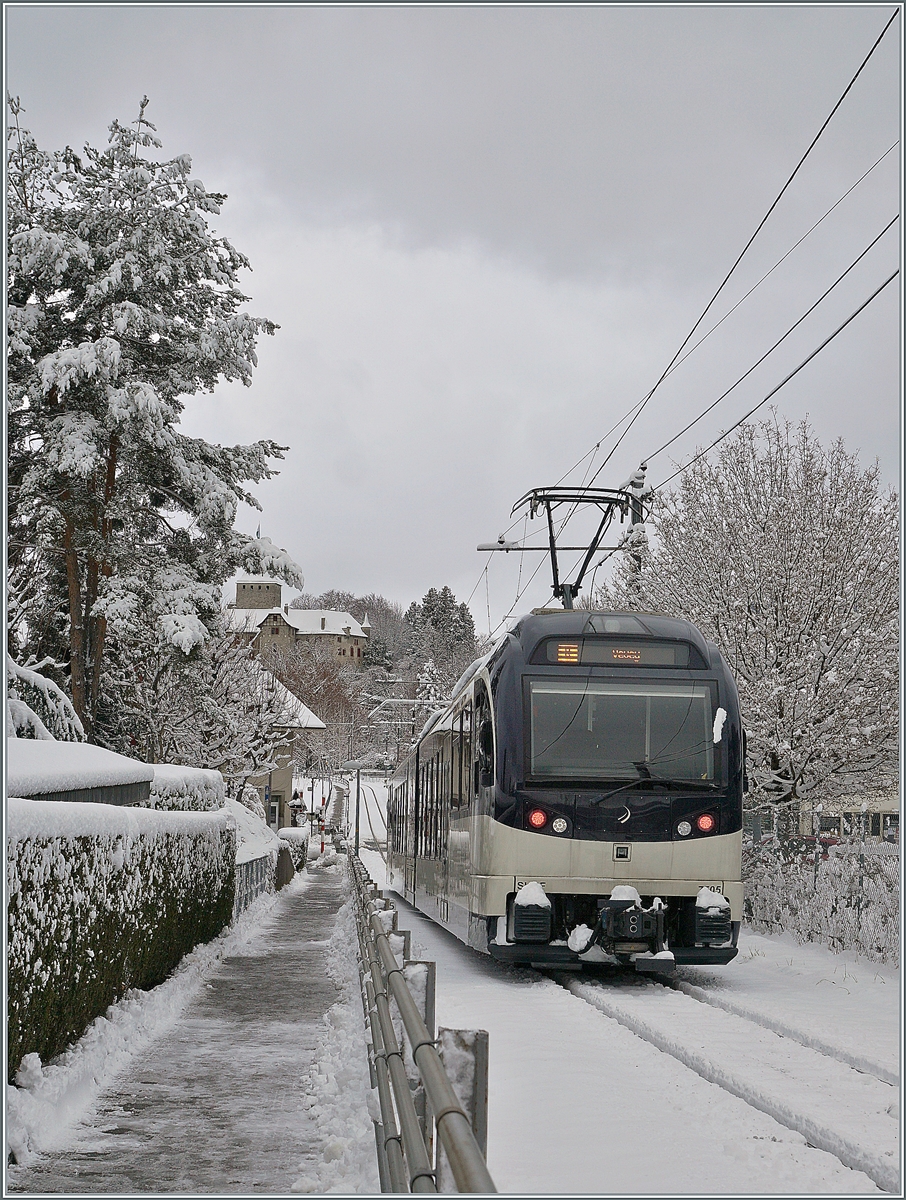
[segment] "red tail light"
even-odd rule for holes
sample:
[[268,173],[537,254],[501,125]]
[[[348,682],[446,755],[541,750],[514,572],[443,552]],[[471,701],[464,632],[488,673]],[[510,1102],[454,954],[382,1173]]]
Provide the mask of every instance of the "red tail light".
[[548,823],[548,817],[547,813],[539,809],[534,809],[529,812],[528,817],[528,823],[534,829],[541,829]]
[[701,814],[696,821],[696,825],[699,831],[703,833],[710,833],[715,828],[716,822],[714,816],[710,814]]

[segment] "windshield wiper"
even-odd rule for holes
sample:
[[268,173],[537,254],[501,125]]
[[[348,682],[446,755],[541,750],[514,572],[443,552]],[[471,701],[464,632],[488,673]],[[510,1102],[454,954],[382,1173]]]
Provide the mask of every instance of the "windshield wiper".
[[720,785],[716,783],[696,780],[691,781],[647,776],[642,776],[606,793],[591,802],[596,805],[617,794],[641,785],[652,786],[660,786],[673,790],[698,790],[711,791],[718,790]]

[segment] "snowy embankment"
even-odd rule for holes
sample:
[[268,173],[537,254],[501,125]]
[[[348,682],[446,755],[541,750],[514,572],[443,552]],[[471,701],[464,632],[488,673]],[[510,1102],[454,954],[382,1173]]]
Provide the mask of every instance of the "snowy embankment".
[[214,966],[225,957],[241,953],[255,938],[262,918],[278,901],[272,893],[257,900],[226,933],[188,953],[164,982],[149,990],[132,990],[95,1019],[77,1042],[52,1063],[42,1066],[37,1054],[28,1055],[19,1070],[15,1086],[7,1086],[7,1154],[11,1149],[19,1163],[28,1163],[36,1153],[66,1148],[72,1135],[73,1127],[91,1113],[103,1088],[128,1067],[132,1058],[175,1022]]
[[[421,957],[437,961],[437,1021],[440,1026],[488,1029],[490,1062],[488,1164],[499,1191],[520,1193],[699,1194],[878,1194],[878,1185],[865,1172],[846,1166],[837,1153],[817,1148],[807,1137],[723,1088],[539,972],[506,968],[467,948],[394,896],[400,912],[400,928],[411,929]],[[778,1019],[815,1024],[831,1038],[844,1018],[851,1026],[848,1049],[878,1057],[878,1043],[895,1047],[899,1029],[897,972],[862,961],[852,998],[830,983],[816,985],[817,970],[841,980],[843,958],[819,946],[744,937],[741,955],[757,966],[751,975],[732,962],[725,968],[680,970],[682,980]],[[605,993],[627,1004],[638,989],[692,1005],[688,997],[632,977],[630,988],[609,987]],[[754,1058],[746,1067],[753,1085],[766,1090],[773,1071]],[[729,1014],[699,1004],[706,1038]],[[385,878],[380,856],[366,849],[361,856],[379,887]],[[882,1087],[887,1104],[896,1104],[896,1090],[871,1078],[865,1085],[866,1102]],[[896,1129],[896,1110],[878,1112],[873,1130]],[[685,1045],[684,1026],[668,1021],[673,1041]],[[747,953],[765,943],[777,947],[774,956]],[[843,1151],[853,1132],[845,1128],[835,1149]],[[746,1024],[745,1040],[762,1032],[756,1024]],[[799,1079],[804,1094],[815,1080]],[[896,1056],[882,1058],[895,1072]],[[885,1150],[871,1141],[869,1153]],[[723,989],[711,979],[728,980]]]
[[314,1064],[303,1080],[306,1092],[302,1104],[315,1121],[323,1142],[322,1160],[316,1173],[301,1176],[291,1185],[294,1193],[376,1194],[380,1191],[372,1116],[379,1119],[379,1109],[371,1089],[356,951],[357,940],[353,902],[349,898],[340,909],[328,950],[328,969],[340,992],[340,998],[325,1016],[325,1028],[314,1054]]

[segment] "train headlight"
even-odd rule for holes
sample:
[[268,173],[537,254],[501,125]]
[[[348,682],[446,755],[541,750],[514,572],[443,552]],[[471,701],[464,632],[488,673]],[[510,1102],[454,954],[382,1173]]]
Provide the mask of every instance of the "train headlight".
[[690,835],[692,830],[691,822],[684,820],[677,824],[677,834],[682,837],[686,837]]
[[532,809],[528,815],[528,823],[534,829],[540,830],[548,823],[548,814],[544,811],[540,809]]
[[568,828],[568,823],[566,819],[561,816],[557,816],[553,821],[551,826],[554,833],[561,834],[565,833]]
[[703,833],[709,833],[713,831],[716,825],[716,821],[713,815],[708,813],[699,815],[696,821],[696,825],[699,831]]

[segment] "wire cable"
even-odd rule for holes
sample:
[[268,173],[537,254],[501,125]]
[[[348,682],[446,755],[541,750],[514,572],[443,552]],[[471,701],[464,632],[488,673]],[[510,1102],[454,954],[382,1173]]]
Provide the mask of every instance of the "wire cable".
[[700,413],[681,430],[651,454],[644,456],[644,461],[649,462],[682,436],[710,412],[756,369],[800,325],[855,267],[894,224],[899,218],[898,213],[844,271],[778,340],[741,376],[723,393]]
[[[720,327],[757,289],[883,161],[899,144],[899,138],[879,157],[759,279],[722,317],[669,368],[667,375],[671,374],[691,356],[716,329]],[[554,486],[558,486],[588,458],[593,458],[603,443],[622,423],[630,418],[647,400],[643,396],[604,433],[601,438],[561,475]],[[482,581],[484,570],[479,575],[466,603],[470,603]],[[506,537],[519,523],[518,516],[500,535]],[[583,476],[583,485],[592,464],[588,463]],[[594,567],[594,573],[605,561],[605,557]],[[514,606],[521,594],[517,582],[517,595]],[[575,505],[566,520],[573,515]],[[649,455],[646,461],[654,456]]]
[[769,400],[846,328],[899,274],[898,268],[832,333],[760,401],[732,426],[724,432],[707,447],[696,455],[666,479],[650,490],[657,491],[686,470],[704,456],[752,415]]
[[704,341],[732,315],[736,310],[811,234],[899,144],[898,138],[855,182],[769,269],[693,346],[675,363],[668,373],[672,374]]
[[[669,368],[665,377],[673,374],[704,342],[714,332],[754,293],[757,289],[881,163],[899,144],[898,138],[825,212],[757,281],[722,317]],[[557,480],[557,486],[578,467],[590,455],[596,453],[605,439],[640,407],[646,402],[644,397],[632,406],[593,446]],[[508,533],[516,525],[515,521],[504,533]]]
[[592,482],[603,469],[623,440],[672,367],[737,268],[742,259],[777,206],[865,67],[899,12],[896,8],[840,97],[826,118],[792,172],[701,314],[652,389],[647,395],[625,430],[592,478]]

